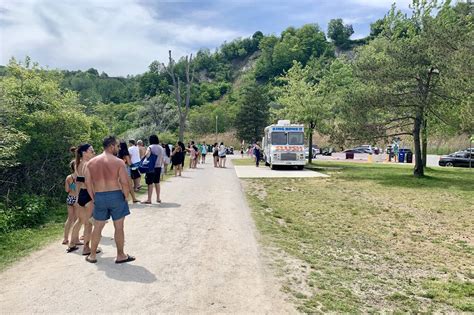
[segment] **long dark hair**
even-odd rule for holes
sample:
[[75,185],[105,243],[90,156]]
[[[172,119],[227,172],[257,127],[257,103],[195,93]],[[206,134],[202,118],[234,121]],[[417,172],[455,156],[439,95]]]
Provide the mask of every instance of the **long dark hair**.
[[118,153],[118,157],[121,159],[126,156],[130,154],[129,153],[127,145],[124,141],[121,141],[119,145],[120,145],[119,151]]
[[169,147],[169,144],[163,144],[162,146],[165,151],[166,156],[169,157],[170,157],[171,153],[171,151]]
[[91,145],[87,143],[83,144],[81,144],[75,151],[76,155],[75,160],[76,165],[75,163],[76,170],[77,168],[78,167],[83,156],[83,153],[87,151]]

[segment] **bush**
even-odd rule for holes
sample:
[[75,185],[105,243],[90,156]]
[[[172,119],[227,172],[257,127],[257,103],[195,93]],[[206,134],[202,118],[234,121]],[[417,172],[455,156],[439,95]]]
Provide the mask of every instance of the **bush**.
[[37,196],[23,195],[16,204],[7,208],[5,204],[0,204],[0,234],[4,234],[13,230],[25,228],[36,227],[46,222],[50,212],[48,209],[48,204],[46,198]]

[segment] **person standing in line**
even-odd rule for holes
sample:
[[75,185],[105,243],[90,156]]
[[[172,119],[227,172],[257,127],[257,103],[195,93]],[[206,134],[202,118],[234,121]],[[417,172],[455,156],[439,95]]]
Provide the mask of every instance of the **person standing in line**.
[[261,154],[261,150],[259,144],[259,142],[256,142],[254,148],[253,152],[255,157],[256,165],[256,167],[259,167],[259,165]]
[[82,224],[84,227],[84,240],[83,255],[90,255],[90,240],[92,228],[92,224],[89,219],[92,217],[93,203],[91,203],[91,197],[88,192],[85,185],[86,179],[85,172],[88,161],[94,157],[95,153],[92,145],[86,143],[79,146],[76,151],[75,169],[76,173],[76,182],[78,193],[77,205],[80,222],[75,224],[71,233],[71,239],[67,251],[69,253],[78,249],[75,241],[79,238],[79,232]]
[[205,142],[204,141],[201,147],[201,163],[204,164],[205,164],[206,160],[207,148],[207,146]]
[[195,149],[194,141],[192,141],[188,146],[188,151],[190,155],[190,159],[189,166],[190,169],[195,168],[196,161],[197,157],[197,153]]
[[138,167],[140,163],[141,159],[140,154],[140,150],[136,143],[134,139],[130,139],[132,140],[129,140],[129,146],[128,151],[130,155],[131,163],[130,167],[131,173],[131,177],[133,181],[133,189],[136,193],[141,187],[140,183],[141,177],[139,170],[138,172]]
[[137,144],[139,150],[140,160],[144,158],[146,153],[146,148],[145,148],[142,140],[139,140],[138,139]]
[[147,200],[141,203],[147,204],[151,204],[151,202],[153,191],[153,186],[155,187],[156,195],[156,201],[161,204],[160,193],[160,188],[161,170],[163,163],[163,148],[159,143],[159,139],[157,135],[150,135],[149,140],[150,145],[147,149],[145,156],[148,157],[152,154],[156,155],[157,157],[155,164],[154,171],[149,173],[146,173],[145,178],[146,183],[148,186],[148,196]]
[[[132,195],[132,199],[133,203],[137,203],[140,201],[136,199],[136,197],[135,192],[133,188],[134,182],[133,184],[133,180],[131,176],[131,166],[132,164],[131,159],[128,148],[125,142],[126,141],[121,141],[119,145],[119,147],[118,158],[124,161],[126,170],[129,177],[129,182],[130,180],[129,186],[131,187],[130,192],[131,197]],[[126,195],[126,199],[128,200],[128,195]]]
[[182,159],[181,170],[185,169],[184,168],[185,159],[186,155],[186,151],[187,151],[185,146],[183,142],[179,141],[178,140],[178,144],[181,148],[182,155]]
[[98,246],[101,239],[101,234],[107,220],[112,217],[115,230],[114,237],[117,249],[116,264],[134,261],[136,258],[124,253],[124,246],[125,241],[124,230],[124,218],[131,213],[126,198],[131,190],[129,178],[125,166],[125,162],[115,156],[118,150],[118,142],[114,136],[108,136],[103,141],[104,152],[98,156],[90,160],[86,168],[86,186],[94,204],[93,215],[95,222],[92,234],[91,247],[91,251],[85,259],[90,263],[97,263],[96,255]]
[[214,167],[219,167],[219,166],[218,162],[219,164],[218,147],[218,143],[216,143],[218,142],[214,143],[213,150],[213,155]]
[[162,179],[167,172],[167,168],[170,163],[171,152],[168,144],[162,144],[162,147],[164,151],[163,165],[162,172]]
[[223,168],[227,167],[225,166],[226,158],[226,147],[225,147],[223,142],[221,142],[219,149],[219,153],[218,151],[219,157],[219,167]]
[[175,146],[173,151],[171,155],[171,160],[173,167],[174,165],[175,176],[181,176],[182,168],[183,153],[182,148],[179,144],[178,142]]
[[[75,162],[71,160],[70,166],[72,173],[66,177],[65,182],[65,190],[68,194],[66,200],[68,215],[64,228],[64,238],[62,244],[65,245],[69,244],[69,236],[72,228],[76,221],[78,217],[75,204],[76,204],[77,198],[76,176],[75,173]],[[80,242],[78,237],[78,239],[74,240],[75,245],[79,245]]]

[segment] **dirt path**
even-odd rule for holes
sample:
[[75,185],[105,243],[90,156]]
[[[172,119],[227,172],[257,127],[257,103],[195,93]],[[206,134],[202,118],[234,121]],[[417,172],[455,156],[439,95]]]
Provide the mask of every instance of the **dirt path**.
[[162,185],[162,199],[164,203],[160,206],[132,206],[132,214],[126,220],[126,251],[138,258],[134,263],[119,265],[114,264],[115,246],[113,240],[113,224],[106,224],[101,245],[104,254],[98,255],[98,264],[87,264],[79,253],[65,254],[65,247],[60,245],[60,240],[44,249],[35,253],[1,274],[0,307],[3,313],[68,313],[113,312],[242,313],[293,313],[294,309],[285,301],[277,283],[263,261],[262,249],[257,245],[255,227],[233,168],[215,169],[208,163],[203,168],[184,172],[182,178],[174,178]]

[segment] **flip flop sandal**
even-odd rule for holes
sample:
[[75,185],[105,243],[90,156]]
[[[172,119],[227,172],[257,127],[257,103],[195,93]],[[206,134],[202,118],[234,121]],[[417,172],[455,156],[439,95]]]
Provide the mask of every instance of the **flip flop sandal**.
[[161,203],[161,199],[160,199],[156,201],[158,202],[156,203]]
[[133,200],[134,205],[135,203],[139,203],[141,201],[137,200]]
[[62,243],[62,245],[66,245],[70,242],[68,240],[64,240]]
[[70,253],[75,251],[79,249],[79,248],[78,246],[74,246],[72,247],[68,247],[66,250],[67,253]]
[[[96,255],[97,254],[101,253],[101,249],[97,249],[96,251]],[[89,256],[90,255],[90,251],[89,253],[84,253],[81,255],[85,256]]]
[[148,201],[147,201],[142,201],[141,204],[152,204],[151,200],[150,202]]
[[85,244],[83,242],[79,242],[74,244],[77,246],[81,246]]
[[135,260],[136,260],[136,258],[132,256],[128,255],[126,256],[128,257],[124,260],[117,261],[116,259],[115,263],[118,264],[124,263],[128,262],[131,262]]
[[97,259],[90,259],[89,256],[89,254],[85,259],[87,262],[95,264],[96,262],[97,264]]

